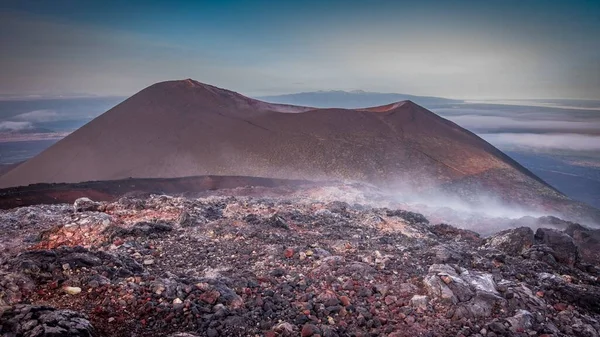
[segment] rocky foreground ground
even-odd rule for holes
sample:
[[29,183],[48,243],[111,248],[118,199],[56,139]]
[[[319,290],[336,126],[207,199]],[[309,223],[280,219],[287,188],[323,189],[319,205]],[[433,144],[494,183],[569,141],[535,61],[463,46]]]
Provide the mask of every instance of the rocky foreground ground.
[[5,336],[445,336],[600,336],[600,282],[598,233],[578,225],[557,220],[558,229],[514,228],[486,237],[445,224],[431,224],[424,216],[382,204],[368,195],[358,196],[350,186],[314,188],[284,194],[252,190],[223,191],[198,198],[159,195],[127,197],[109,203],[80,199],[73,205],[39,205],[0,212],[0,333]]

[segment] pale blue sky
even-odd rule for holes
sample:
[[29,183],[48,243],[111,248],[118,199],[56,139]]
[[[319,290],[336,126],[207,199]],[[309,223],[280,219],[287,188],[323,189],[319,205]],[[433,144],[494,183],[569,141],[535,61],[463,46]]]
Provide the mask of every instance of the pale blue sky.
[[362,90],[473,99],[490,98],[577,98],[600,99],[600,1],[394,1],[378,0],[314,1],[131,1],[51,1],[6,0],[0,4],[0,94],[22,95],[37,94],[51,95],[81,93],[104,95],[130,95],[148,85],[162,80],[191,78],[251,95],[266,95],[318,90]]

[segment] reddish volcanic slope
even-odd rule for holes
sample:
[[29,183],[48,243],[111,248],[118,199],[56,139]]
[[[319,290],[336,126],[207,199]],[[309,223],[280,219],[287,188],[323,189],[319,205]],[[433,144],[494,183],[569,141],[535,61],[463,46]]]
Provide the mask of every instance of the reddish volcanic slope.
[[400,102],[380,107],[351,110],[347,109],[320,109],[273,104],[254,100],[233,92],[190,80],[160,82],[141,91],[57,143],[41,154],[0,177],[0,188],[40,183],[54,183],[111,180],[127,178],[165,178],[212,175],[319,180],[347,180],[369,182],[380,186],[393,187],[409,183],[415,186],[454,186],[462,183],[506,190],[516,196],[545,195],[560,199],[565,198],[489,144],[470,132],[409,101]]

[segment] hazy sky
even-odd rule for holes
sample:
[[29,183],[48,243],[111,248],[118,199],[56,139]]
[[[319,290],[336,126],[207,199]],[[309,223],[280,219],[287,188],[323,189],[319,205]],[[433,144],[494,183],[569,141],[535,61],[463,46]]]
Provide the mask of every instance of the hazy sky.
[[0,5],[0,94],[24,95],[85,93],[103,95],[129,95],[154,82],[171,79],[191,78],[251,95],[264,95],[319,90],[364,90],[473,99],[490,98],[577,98],[600,99],[600,1],[505,0],[491,1],[404,1],[366,0],[232,1],[117,1],[43,0],[1,0]]

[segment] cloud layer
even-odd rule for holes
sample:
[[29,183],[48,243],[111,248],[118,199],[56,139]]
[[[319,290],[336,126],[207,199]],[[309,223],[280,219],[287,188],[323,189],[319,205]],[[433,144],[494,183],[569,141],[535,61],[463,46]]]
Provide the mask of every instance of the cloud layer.
[[525,133],[495,133],[491,134],[479,134],[485,140],[498,147],[508,149],[520,149],[529,150],[533,149],[550,150],[590,151],[600,151],[600,136],[594,136],[578,134],[547,134]]
[[470,130],[475,130],[496,131],[501,132],[507,130],[534,130],[539,131],[550,130],[566,130],[589,131],[600,130],[600,121],[583,121],[561,120],[539,119],[519,119],[501,116],[479,115],[462,115],[449,117],[454,122]]
[[32,123],[28,122],[5,121],[4,121],[0,122],[0,132],[20,131],[25,130],[32,129],[33,127]]
[[[505,101],[501,104],[492,104],[488,102],[457,104],[434,110],[438,114],[477,134],[493,145],[503,150],[537,151],[550,152],[556,151],[579,152],[596,152],[600,158],[600,112],[590,108],[596,106],[598,102],[591,101],[563,102],[556,100],[553,106],[546,106],[543,102],[529,101],[527,106],[519,105],[508,105]],[[556,107],[556,105],[569,105],[581,105],[572,108],[568,107]]]
[[53,110],[36,110],[28,112],[19,114],[13,117],[14,120],[26,121],[38,123],[55,121],[59,120],[68,119],[70,116],[64,116]]

